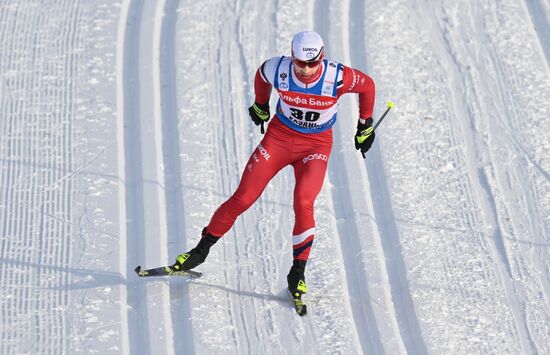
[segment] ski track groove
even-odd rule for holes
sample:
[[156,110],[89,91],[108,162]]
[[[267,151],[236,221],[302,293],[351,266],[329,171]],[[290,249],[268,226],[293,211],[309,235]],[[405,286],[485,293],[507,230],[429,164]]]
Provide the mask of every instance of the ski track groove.
[[[173,168],[177,169],[179,165],[173,162],[179,158],[178,147],[173,145],[178,141],[172,134],[174,126],[172,118],[175,102],[172,96],[167,96],[163,89],[164,81],[170,75],[164,76],[165,70],[174,70],[174,66],[170,64],[168,56],[173,55],[173,42],[166,38],[168,34],[166,28],[175,22],[172,14],[165,16],[166,6],[178,4],[161,1],[156,3],[140,3],[142,15],[139,24],[139,34],[136,41],[137,45],[133,50],[137,51],[139,66],[133,69],[139,80],[139,94],[129,99],[132,103],[139,102],[139,112],[134,115],[136,127],[134,132],[132,145],[143,147],[139,151],[130,149],[127,153],[126,161],[133,159],[141,164],[140,175],[137,175],[136,187],[141,195],[139,216],[144,218],[143,234],[139,237],[146,256],[141,260],[146,264],[163,264],[167,262],[168,250],[169,230],[174,232],[174,239],[178,229],[169,216],[169,209],[177,214],[177,202],[168,197],[177,184],[174,180]],[[178,317],[176,321],[178,326],[174,327],[171,317],[175,314],[170,299],[171,289],[177,291],[177,286],[171,286],[166,282],[157,287],[152,285],[138,286],[142,297],[139,318],[148,318],[148,329],[140,328],[138,336],[142,337],[148,332],[148,352],[172,353],[184,344],[174,341],[176,328],[180,330],[183,319]],[[166,81],[169,90],[174,89],[172,81]],[[163,170],[168,165],[168,176]],[[136,152],[140,152],[139,159],[136,159]],[[157,329],[165,330],[158,334]],[[153,17],[144,17],[145,13]],[[187,331],[185,337],[189,339]],[[165,63],[169,69],[164,68]]]
[[[175,77],[176,73],[175,56],[175,28],[177,20],[177,11],[180,1],[165,1],[162,11],[161,37],[157,50],[160,59],[158,65],[160,71],[159,75],[160,95],[159,102],[162,120],[162,129],[164,180],[165,191],[167,232],[167,255],[171,256],[170,248],[183,250],[183,239],[185,228],[184,220],[180,217],[185,215],[180,183],[180,173],[181,169],[180,158],[181,153],[177,123],[177,102]],[[171,282],[169,286],[170,314],[172,321],[171,330],[173,334],[174,352],[178,354],[186,352],[194,353],[193,328],[185,325],[190,317],[189,302],[183,302],[189,299],[188,288],[182,289],[181,283]],[[183,295],[183,301],[178,298]]]
[[[156,177],[157,184],[162,184],[156,189],[159,211],[159,255],[160,265],[168,262],[170,231],[174,232],[173,238],[177,238],[176,234],[177,226],[173,224],[174,220],[168,217],[172,211],[177,213],[177,203],[170,198],[176,194],[171,193],[175,188],[173,169],[180,165],[174,162],[179,160],[178,148],[172,145],[177,142],[177,135],[173,128],[173,112],[175,102],[170,100],[167,94],[174,89],[173,82],[166,80],[173,76],[167,71],[174,70],[168,61],[174,52],[173,48],[174,44],[165,36],[169,35],[168,23],[173,23],[173,13],[165,11],[169,5],[178,5],[173,2],[162,0],[157,3],[154,16],[152,50],[153,110],[154,129],[155,135],[155,164],[152,168]],[[174,327],[172,315],[179,315],[173,310],[174,305],[171,301],[171,289],[177,290],[177,286],[173,283],[169,282],[162,287],[162,310],[163,314],[160,326],[166,335],[164,342],[165,353],[171,354],[180,349],[175,348],[176,329],[182,329],[183,320],[178,317],[179,324]],[[155,234],[145,236],[151,241],[155,241]],[[188,332],[190,330],[187,326],[185,338],[190,339]],[[183,345],[179,341],[178,346]]]
[[544,5],[538,0],[524,0],[523,3],[527,11],[530,16],[533,27],[534,32],[535,32],[540,46],[542,51],[545,58],[547,67],[550,68],[550,23],[549,23],[547,11],[545,11]]
[[[373,244],[375,255],[380,255],[380,269],[379,273],[382,278],[378,287],[381,294],[371,298],[367,301],[373,305],[364,307],[374,307],[379,306],[383,309],[378,312],[385,312],[385,319],[377,319],[375,315],[373,319],[366,319],[367,326],[362,326],[358,325],[357,329],[369,329],[367,324],[374,323],[378,329],[373,329],[371,337],[378,340],[381,344],[375,344],[380,347],[380,352],[393,353],[397,352],[402,353],[406,352],[404,342],[399,330],[398,320],[395,309],[391,303],[391,287],[388,272],[383,267],[385,261],[381,238],[382,238],[381,231],[374,222],[375,226],[371,227],[371,232],[375,241]],[[369,37],[365,25],[364,15],[365,13],[365,3],[360,0],[351,0],[348,9],[348,16],[344,22],[349,24],[347,31],[343,28],[344,35],[349,33],[349,38],[342,43],[348,43],[346,50],[350,58],[350,65],[361,70],[366,67],[365,73],[369,72],[368,68],[367,51],[365,44],[365,39]],[[364,285],[368,285],[372,283],[376,284],[378,278],[369,280],[369,274],[365,273]],[[369,206],[368,213],[374,216],[374,201],[370,201],[365,204]],[[376,300],[380,300],[385,298],[386,306],[382,307]],[[368,180],[367,170],[360,175],[362,179]],[[366,180],[363,184],[365,187],[365,191],[369,191],[370,186],[366,186]],[[365,270],[373,267],[372,264],[363,266]],[[360,250],[369,250],[369,246],[363,246]],[[368,347],[363,347],[364,352],[372,347]],[[355,235],[360,236],[359,227]],[[364,217],[359,217],[354,220],[359,220],[364,219]],[[374,348],[374,353],[378,353],[378,348]],[[375,148],[372,153],[379,154]],[[350,135],[341,138],[347,140]],[[350,189],[349,196],[354,195]],[[377,171],[376,174],[381,174],[381,171]],[[354,154],[359,153],[352,150]],[[347,186],[353,186],[352,183]],[[384,329],[385,326],[390,329]],[[383,338],[381,334],[385,334]]]
[[[139,99],[139,69],[138,65],[139,51],[140,23],[142,15],[143,5],[142,0],[127,0],[123,4],[119,25],[117,70],[117,96],[118,138],[123,139],[119,143],[119,171],[123,177],[123,184],[120,188],[124,195],[120,202],[122,206],[119,212],[126,226],[121,226],[121,249],[127,253],[121,253],[121,258],[125,258],[126,268],[126,275],[128,279],[134,276],[135,260],[145,260],[145,246],[143,232],[144,201],[138,185],[143,176],[141,165],[140,130],[139,113],[135,106]],[[123,349],[130,354],[140,354],[145,349],[150,349],[148,329],[148,317],[146,317],[146,298],[145,285],[137,283],[129,283],[126,302],[128,306],[126,318],[128,326],[127,330],[128,334],[123,337],[128,343],[123,345]],[[136,259],[128,258],[132,254]]]
[[421,354],[427,354],[427,349],[422,334],[410,291],[406,267],[401,248],[401,238],[395,220],[390,197],[390,191],[385,178],[383,161],[380,154],[376,154],[376,147],[371,154],[371,158],[365,164],[371,189],[371,197],[374,202],[374,215],[378,230],[383,252],[382,256],[385,260],[392,300],[394,307],[393,311],[399,327],[401,339],[408,353]]
[[[128,226],[129,228],[127,205],[128,201],[127,180],[127,172],[131,173],[128,168],[126,162],[126,149],[129,139],[125,130],[127,119],[125,116],[126,112],[129,108],[125,94],[125,90],[129,83],[127,72],[128,68],[126,65],[129,60],[126,52],[128,44],[127,32],[130,27],[130,17],[133,16],[133,8],[131,0],[127,0],[122,2],[118,21],[116,43],[116,131],[117,153],[117,173],[119,178],[118,189],[118,217],[120,222],[118,227],[119,243],[119,251],[118,270],[127,280],[132,271],[128,259],[129,252],[133,251],[132,255],[136,255],[136,249],[130,247],[128,236]],[[121,316],[121,324],[127,324],[126,328],[121,331],[121,354],[130,354],[130,339],[133,339],[137,326],[135,322],[131,322],[130,301],[129,293],[132,286],[129,284],[125,287],[120,287],[120,303],[128,306],[126,310],[121,307],[120,318]]]
[[[391,295],[392,294],[388,271],[384,270],[385,260],[382,244],[382,235],[378,225],[374,222],[375,226],[372,230],[375,247],[373,253],[380,256],[382,260],[379,261],[381,269],[380,274],[382,278],[379,286],[381,295],[373,299],[372,303],[378,304],[374,299],[380,300],[383,296],[387,306],[380,312],[384,312],[385,319],[378,320],[378,326],[380,333],[385,325],[388,329],[382,330],[385,337],[380,340],[384,346],[385,353],[405,353],[406,350],[403,338],[400,333],[397,315],[395,309],[392,304]],[[349,8],[348,26],[349,39],[344,43],[349,43],[347,51],[351,59],[351,65],[361,70],[365,65],[367,69],[365,73],[369,74],[369,64],[367,58],[368,52],[364,41],[370,37],[365,25],[366,4],[360,0],[351,0]],[[374,205],[375,201],[371,198],[368,211],[371,216],[375,216]],[[378,276],[373,280],[368,280],[370,275],[366,274],[367,279],[366,283],[376,283]],[[380,155],[377,145],[373,149],[373,154]],[[363,178],[368,180],[367,170],[364,170]],[[384,99],[377,99],[382,103]],[[362,250],[369,250],[367,246]],[[416,336],[423,337],[421,333]],[[367,192],[370,186],[365,189]],[[380,336],[375,333],[375,337]],[[377,171],[375,174],[382,173]]]

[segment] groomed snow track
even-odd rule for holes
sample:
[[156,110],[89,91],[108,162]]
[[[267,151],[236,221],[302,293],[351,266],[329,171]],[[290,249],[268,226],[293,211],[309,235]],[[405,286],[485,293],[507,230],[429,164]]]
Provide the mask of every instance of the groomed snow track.
[[[201,354],[223,353],[342,354],[550,354],[550,76],[550,2],[546,0],[485,0],[473,2],[410,0],[371,1],[279,0],[268,2],[228,0],[15,1],[0,1],[0,353]],[[327,56],[371,74],[377,85],[376,119],[389,99],[397,106],[377,131],[377,142],[364,160],[351,145],[358,113],[356,97],[343,97],[326,182],[316,204],[317,233],[306,275],[309,287],[307,317],[297,317],[287,299],[285,284],[291,261],[293,171],[285,168],[268,186],[264,194],[213,249],[199,279],[140,279],[132,272],[136,265],[151,267],[173,262],[176,255],[195,245],[215,208],[236,189],[244,164],[262,136],[248,118],[247,107],[252,103],[254,70],[266,59],[287,52],[294,32],[312,28],[325,37]]]

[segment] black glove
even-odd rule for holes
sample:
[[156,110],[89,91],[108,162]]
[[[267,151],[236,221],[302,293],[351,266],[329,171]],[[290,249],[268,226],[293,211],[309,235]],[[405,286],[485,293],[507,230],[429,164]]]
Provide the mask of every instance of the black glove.
[[365,153],[369,150],[372,145],[375,138],[375,134],[374,130],[372,126],[373,122],[372,118],[365,119],[365,123],[361,123],[361,121],[358,121],[357,130],[356,134],[354,138],[355,146],[356,149],[361,151],[361,153]]
[[263,104],[259,104],[256,102],[248,109],[252,121],[257,125],[261,125],[261,133],[264,134],[265,132],[264,127],[264,123],[268,121],[270,118],[269,101]]

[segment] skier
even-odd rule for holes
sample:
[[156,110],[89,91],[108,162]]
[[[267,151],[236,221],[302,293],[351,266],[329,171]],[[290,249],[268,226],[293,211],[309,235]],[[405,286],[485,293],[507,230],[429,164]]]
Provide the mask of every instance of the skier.
[[201,240],[195,248],[178,256],[173,267],[177,270],[190,270],[204,262],[211,248],[233,225],[237,217],[249,208],[259,197],[270,180],[285,166],[292,165],[295,176],[294,203],[295,221],[292,238],[293,250],[293,264],[287,277],[289,292],[296,298],[307,292],[304,273],[315,234],[314,202],[322,187],[332,146],[332,127],[336,121],[339,97],[347,93],[357,93],[359,98],[359,117],[354,141],[356,149],[364,153],[369,150],[375,138],[372,118],[375,94],[374,82],[369,76],[357,70],[324,58],[324,41],[318,33],[311,31],[301,31],[294,36],[291,46],[291,56],[274,57],[263,63],[256,72],[254,85],[255,101],[249,109],[250,119],[264,131],[264,124],[271,119],[269,101],[272,87],[277,90],[279,97],[274,115],[264,137],[252,154],[243,172],[240,184],[234,194],[215,211],[207,227],[203,228]]

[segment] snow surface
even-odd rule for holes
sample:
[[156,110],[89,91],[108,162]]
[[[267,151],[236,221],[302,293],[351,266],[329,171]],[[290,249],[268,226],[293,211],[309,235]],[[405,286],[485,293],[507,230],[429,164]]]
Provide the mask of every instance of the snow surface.
[[[118,2],[103,0],[0,0],[0,354],[215,354],[550,354],[550,0],[386,0],[276,0],[267,2],[248,0],[126,0]],[[343,97],[327,179],[316,205],[317,234],[307,271],[309,315],[300,319],[290,307],[285,291],[286,275],[291,263],[293,169],[285,169],[271,182],[261,199],[242,216],[199,268],[205,275],[199,280],[138,279],[133,270],[136,265],[151,267],[172,262],[176,255],[194,246],[215,208],[234,191],[249,155],[261,139],[259,129],[250,122],[246,111],[253,99],[254,70],[267,58],[287,53],[293,33],[303,29],[316,29],[326,39],[327,56],[371,74],[377,85],[376,116],[380,116],[388,99],[397,104],[378,130],[376,143],[364,161],[351,144],[358,112],[355,96]]]

